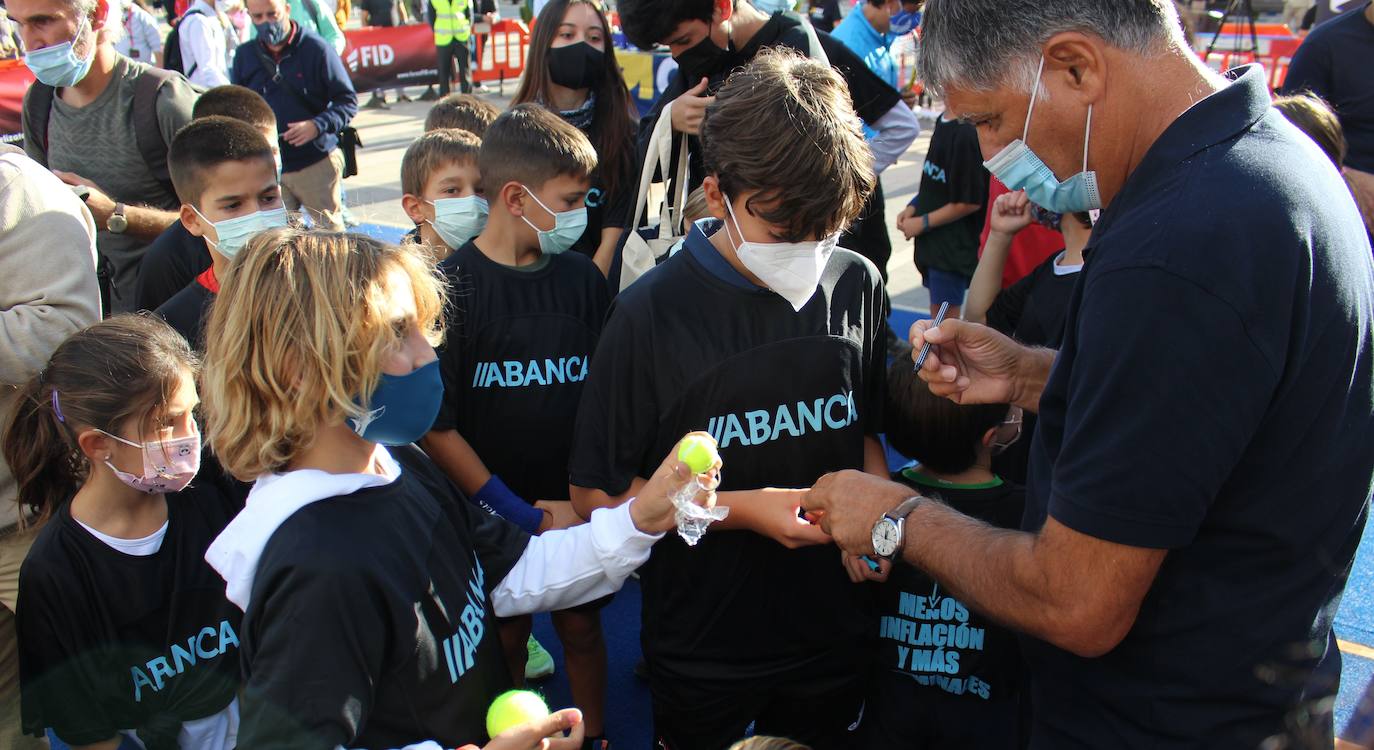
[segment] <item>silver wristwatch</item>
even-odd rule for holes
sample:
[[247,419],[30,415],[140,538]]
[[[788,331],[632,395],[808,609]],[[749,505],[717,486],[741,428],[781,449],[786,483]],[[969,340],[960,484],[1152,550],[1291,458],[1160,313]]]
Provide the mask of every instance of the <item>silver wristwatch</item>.
[[920,496],[913,496],[880,518],[874,526],[872,532],[872,544],[877,555],[884,558],[890,559],[902,549],[904,538],[906,517],[926,499]]
[[107,230],[113,233],[120,234],[124,233],[128,227],[128,222],[125,215],[126,205],[119,201],[116,205],[112,214],[107,220]]

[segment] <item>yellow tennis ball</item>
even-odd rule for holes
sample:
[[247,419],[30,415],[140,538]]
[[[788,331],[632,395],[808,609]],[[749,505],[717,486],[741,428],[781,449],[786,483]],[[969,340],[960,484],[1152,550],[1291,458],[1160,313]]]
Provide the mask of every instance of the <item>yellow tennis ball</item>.
[[701,474],[710,470],[719,460],[715,442],[707,437],[693,435],[685,438],[680,445],[678,453],[678,459],[685,464],[695,474]]
[[550,712],[544,700],[535,692],[524,690],[510,690],[498,696],[490,706],[486,719],[486,725],[489,736],[494,737],[514,727],[540,720],[549,716]]

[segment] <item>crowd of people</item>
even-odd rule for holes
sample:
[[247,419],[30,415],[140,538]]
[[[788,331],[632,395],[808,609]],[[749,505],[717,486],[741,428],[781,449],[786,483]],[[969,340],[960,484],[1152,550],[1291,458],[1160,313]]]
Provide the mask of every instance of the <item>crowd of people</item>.
[[[1191,52],[1173,0],[862,0],[828,33],[791,8],[743,0],[619,0],[620,31],[639,48],[667,48],[678,68],[649,115],[638,118],[616,56],[611,20],[598,0],[546,0],[533,23],[525,74],[505,111],[471,92],[465,69],[473,25],[495,6],[429,0],[441,90],[399,166],[400,207],[414,228],[399,246],[345,230],[342,143],[359,106],[332,6],[321,0],[201,0],[168,11],[177,45],[163,44],[148,10],[104,0],[6,0],[35,83],[23,103],[24,148],[0,153],[0,649],[0,746],[161,750],[239,747],[532,750],[612,747],[603,609],[633,574],[642,593],[641,640],[654,743],[667,750],[1332,747],[1341,655],[1331,623],[1364,530],[1374,478],[1374,82],[1357,63],[1374,57],[1374,2],[1357,2],[1310,33],[1278,99],[1256,66],[1217,74]],[[531,614],[551,612],[575,706],[488,737],[487,706],[551,666],[531,635]],[[898,78],[891,45],[920,26],[916,79],[942,101],[911,203],[889,223],[879,180],[919,136],[915,84]],[[886,284],[893,227],[909,241],[936,320],[894,333]],[[686,437],[713,445],[720,458],[695,476],[678,454]],[[700,538],[683,530],[694,505],[729,509]],[[370,23],[396,24],[410,12],[390,1],[362,7]],[[665,183],[666,221],[644,226],[653,182]],[[911,461],[892,474],[886,449]]]

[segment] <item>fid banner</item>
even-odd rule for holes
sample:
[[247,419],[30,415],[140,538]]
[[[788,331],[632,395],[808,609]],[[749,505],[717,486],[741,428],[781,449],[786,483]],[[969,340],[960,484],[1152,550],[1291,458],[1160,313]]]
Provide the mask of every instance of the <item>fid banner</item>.
[[23,96],[35,78],[20,59],[0,61],[0,142],[16,144],[22,141],[22,126],[21,119]]
[[347,44],[343,53],[343,59],[352,79],[355,89],[360,92],[414,85],[429,85],[437,83],[436,54],[432,29],[424,24],[388,27],[369,27],[345,30]]

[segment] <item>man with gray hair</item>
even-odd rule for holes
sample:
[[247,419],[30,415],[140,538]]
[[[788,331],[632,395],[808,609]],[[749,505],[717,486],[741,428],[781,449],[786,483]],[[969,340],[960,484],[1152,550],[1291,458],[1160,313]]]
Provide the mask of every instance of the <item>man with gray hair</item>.
[[[920,373],[933,392],[961,403],[1013,403],[1040,414],[1031,453],[1023,532],[990,528],[902,485],[851,472],[825,476],[803,501],[846,552],[897,557],[930,573],[946,595],[1021,631],[1033,685],[1032,747],[1256,749],[1267,737],[1304,735],[1293,746],[1332,746],[1330,714],[1321,711],[1337,686],[1313,680],[1314,668],[1339,666],[1331,620],[1363,530],[1374,477],[1374,266],[1359,214],[1339,175],[1314,144],[1274,111],[1263,71],[1255,66],[1215,75],[1186,47],[1172,0],[928,0],[918,64],[923,81],[945,94],[949,113],[976,125],[989,170],[1051,212],[1101,210],[1071,302],[1060,352],[1027,348],[983,326],[953,320],[915,326],[912,343],[933,345]],[[921,660],[952,683],[962,677],[944,642],[945,660]],[[936,593],[912,592],[913,612],[929,611]],[[886,634],[920,643],[915,628],[895,628]]]
[[112,42],[122,31],[119,13],[111,13],[111,0],[8,0],[7,8],[26,46],[25,62],[38,80],[25,95],[23,114],[24,147],[28,155],[79,191],[96,222],[103,284],[108,284],[105,305],[117,313],[133,310],[139,263],[147,245],[177,219],[178,202],[166,170],[166,151],[175,132],[189,121],[197,93],[183,77],[118,55]]

